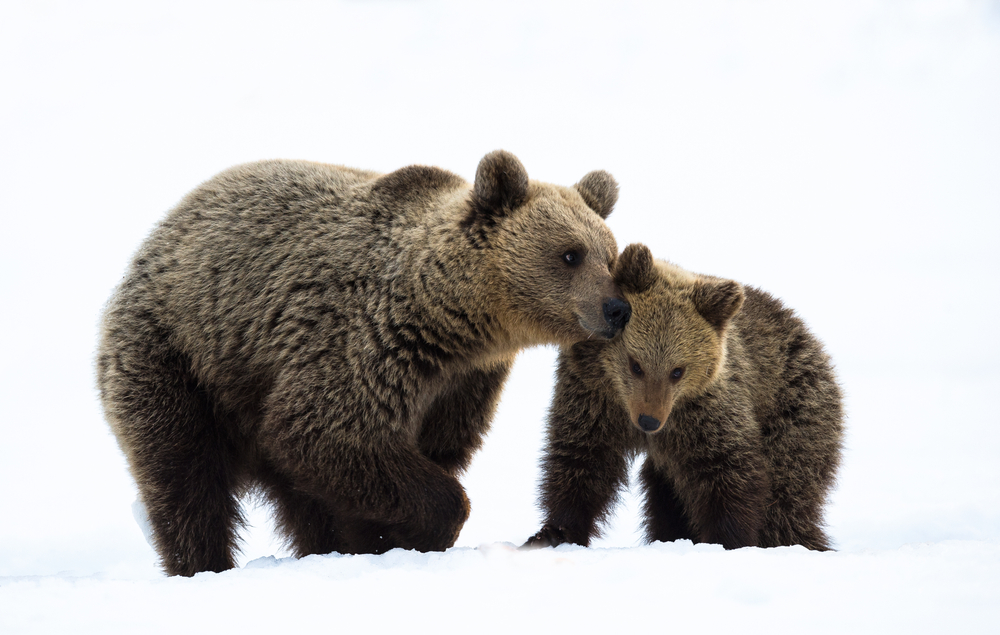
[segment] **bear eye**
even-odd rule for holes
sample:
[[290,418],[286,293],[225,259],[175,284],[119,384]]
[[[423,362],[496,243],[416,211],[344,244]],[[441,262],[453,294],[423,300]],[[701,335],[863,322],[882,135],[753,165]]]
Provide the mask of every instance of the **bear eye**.
[[642,376],[644,373],[642,368],[638,362],[632,360],[631,365],[631,371],[637,376]]
[[671,380],[676,381],[680,380],[683,376],[684,372],[684,368],[679,367],[672,370],[670,375]]
[[562,259],[564,263],[570,266],[576,266],[580,264],[582,260],[582,258],[579,253],[575,250],[568,250],[562,255]]

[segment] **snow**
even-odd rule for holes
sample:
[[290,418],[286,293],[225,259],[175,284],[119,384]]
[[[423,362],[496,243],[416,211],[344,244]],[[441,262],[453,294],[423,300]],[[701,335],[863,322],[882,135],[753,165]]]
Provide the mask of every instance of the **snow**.
[[[676,627],[749,632],[995,632],[1000,616],[1000,423],[994,403],[1000,385],[996,317],[1000,304],[1000,10],[995,3],[924,0],[913,2],[509,2],[490,4],[437,1],[82,3],[14,0],[0,5],[0,352],[0,633],[101,633],[358,627],[443,632],[469,628],[600,631]],[[687,543],[641,545],[635,496],[627,492],[605,535],[592,549],[513,550],[540,525],[535,490],[555,353],[550,347],[526,351],[519,359],[487,442],[463,480],[474,509],[454,548],[442,553],[391,552],[382,556],[315,556],[294,561],[273,537],[266,509],[247,501],[249,523],[240,569],[186,579],[163,578],[134,513],[135,487],[97,403],[93,365],[98,315],[136,247],[157,220],[191,187],[232,164],[264,158],[302,158],[386,171],[414,163],[439,165],[471,179],[480,156],[502,146],[518,155],[533,178],[570,185],[591,169],[608,169],[622,185],[621,198],[609,221],[621,247],[634,241],[689,269],[733,278],[771,291],[799,312],[828,346],[845,391],[848,429],[843,466],[826,515],[838,552],[814,553],[798,548],[733,550]]]
[[[290,632],[303,627],[335,629],[346,621],[376,632],[504,632],[528,626],[531,632],[627,632],[631,629],[704,628],[713,633],[732,626],[749,633],[941,632],[994,633],[998,614],[995,594],[981,583],[995,574],[1000,556],[996,543],[950,542],[908,547],[891,552],[811,554],[801,547],[727,552],[716,546],[685,542],[636,548],[590,549],[568,547],[525,553],[500,545],[455,548],[443,553],[422,554],[394,550],[382,556],[311,556],[298,561],[254,560],[238,572],[196,575],[193,579],[130,580],[88,577],[17,580],[3,584],[4,599],[12,606],[46,603],[44,626],[53,632],[151,633],[184,632]],[[17,611],[4,617],[12,631],[33,629],[30,612]]]

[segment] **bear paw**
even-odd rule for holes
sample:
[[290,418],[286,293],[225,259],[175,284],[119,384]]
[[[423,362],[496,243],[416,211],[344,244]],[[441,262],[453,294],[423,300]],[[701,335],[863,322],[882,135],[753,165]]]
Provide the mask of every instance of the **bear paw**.
[[568,541],[564,530],[551,524],[545,524],[539,531],[528,539],[519,549],[526,550],[549,547],[554,547]]

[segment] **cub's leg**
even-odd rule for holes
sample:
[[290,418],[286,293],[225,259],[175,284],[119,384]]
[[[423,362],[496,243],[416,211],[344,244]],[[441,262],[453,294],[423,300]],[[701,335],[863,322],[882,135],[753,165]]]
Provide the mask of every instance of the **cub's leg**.
[[730,447],[714,448],[710,446],[699,448],[685,459],[672,475],[676,494],[681,500],[688,522],[697,542],[721,544],[728,550],[748,546],[761,546],[760,535],[763,529],[765,509],[769,498],[769,481],[762,456],[752,448],[737,443]]
[[648,542],[660,541],[667,542],[684,539],[696,540],[690,528],[680,500],[668,476],[657,469],[651,459],[647,457],[640,471],[640,484],[645,494],[644,513],[644,521],[645,535]]
[[823,530],[823,512],[828,494],[833,485],[840,460],[843,429],[843,413],[840,390],[827,357],[818,343],[800,325],[788,347],[789,357],[785,365],[782,388],[776,400],[784,406],[761,419],[765,453],[771,462],[773,501],[767,508],[763,546],[800,544],[814,550],[828,550],[831,542]]
[[566,542],[587,546],[591,539],[599,535],[601,525],[612,508],[628,478],[628,459],[635,441],[628,436],[633,433],[624,408],[612,395],[606,394],[601,367],[597,360],[600,349],[586,342],[560,354],[556,386],[549,418],[548,441],[543,459],[540,504],[544,517],[544,527],[524,544],[525,548],[553,546]]

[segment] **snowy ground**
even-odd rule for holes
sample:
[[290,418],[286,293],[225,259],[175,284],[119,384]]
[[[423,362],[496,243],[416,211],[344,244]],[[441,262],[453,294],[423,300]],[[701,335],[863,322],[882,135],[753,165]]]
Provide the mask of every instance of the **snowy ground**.
[[[994,403],[1000,387],[996,322],[1000,298],[1000,6],[995,2],[549,2],[174,2],[169,4],[8,0],[0,5],[0,435],[0,632],[145,632],[353,627],[429,631],[483,628],[601,631],[637,627],[784,632],[996,632],[1000,619],[1000,422]],[[538,460],[555,352],[530,350],[519,359],[487,444],[464,479],[474,510],[455,547],[445,553],[291,559],[270,534],[266,510],[248,506],[251,523],[240,571],[163,579],[131,511],[136,492],[97,403],[92,370],[98,314],[135,248],[159,217],[193,186],[234,163],[270,157],[303,158],[387,171],[412,163],[437,164],[471,179],[480,156],[501,146],[519,155],[533,178],[569,185],[596,167],[613,172],[623,189],[610,223],[621,247],[636,240],[689,269],[726,276],[767,289],[795,307],[829,347],[845,390],[849,425],[844,462],[827,518],[838,552],[818,554],[797,548],[729,551],[686,543],[639,546],[635,498],[629,496],[596,548],[512,552],[540,523],[534,503]]]

